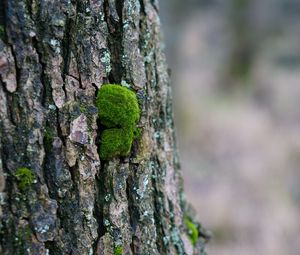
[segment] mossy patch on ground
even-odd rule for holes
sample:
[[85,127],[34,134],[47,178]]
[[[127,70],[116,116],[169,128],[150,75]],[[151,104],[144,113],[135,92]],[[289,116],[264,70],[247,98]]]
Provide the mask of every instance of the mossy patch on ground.
[[105,128],[100,137],[100,149],[99,154],[102,159],[106,160],[118,156],[128,156],[130,153],[133,140],[136,138],[139,131],[136,127],[136,125],[140,117],[140,111],[136,95],[134,92],[120,85],[112,84],[102,85],[97,94],[96,104],[98,111],[100,122]]
[[33,184],[35,181],[35,176],[33,172],[29,169],[25,167],[21,167],[16,171],[15,176],[17,178],[18,184],[18,188],[20,189],[24,189],[29,186]]

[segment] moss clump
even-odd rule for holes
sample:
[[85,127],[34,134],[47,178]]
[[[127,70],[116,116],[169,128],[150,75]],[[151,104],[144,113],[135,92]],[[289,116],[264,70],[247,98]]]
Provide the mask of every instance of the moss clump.
[[195,245],[199,237],[199,233],[197,228],[195,224],[187,217],[185,217],[184,221],[186,226],[188,230],[188,235],[190,240],[193,245]]
[[20,189],[24,189],[29,186],[33,184],[35,181],[35,176],[33,172],[30,169],[23,167],[21,168],[20,168],[16,171],[15,176],[17,178],[18,182],[18,188]]
[[123,250],[122,246],[116,246],[114,249],[114,255],[122,255]]
[[96,104],[99,111],[99,115],[101,123],[108,128],[119,127],[131,127],[135,125],[139,118],[140,112],[137,100],[135,93],[128,89],[119,85],[112,84],[108,84],[102,86],[98,92]]
[[139,131],[136,127],[136,124],[140,117],[140,112],[138,102],[135,93],[128,89],[119,85],[113,84],[108,84],[102,86],[98,92],[96,101],[100,122],[106,129],[102,132],[100,140],[100,149],[99,153],[101,158],[105,160],[118,156],[128,156],[130,152],[133,140],[136,138]]

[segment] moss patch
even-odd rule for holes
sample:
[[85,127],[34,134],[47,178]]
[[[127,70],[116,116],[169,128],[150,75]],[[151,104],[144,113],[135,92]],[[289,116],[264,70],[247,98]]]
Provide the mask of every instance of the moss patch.
[[24,189],[29,186],[33,184],[35,181],[35,176],[33,172],[30,169],[23,167],[21,168],[20,168],[16,171],[15,176],[17,178],[18,184],[18,188],[20,189]]
[[140,112],[136,94],[127,88],[114,84],[108,84],[102,86],[98,92],[96,101],[100,122],[105,128],[101,135],[100,142],[100,149],[99,154],[102,159],[106,160],[118,156],[127,156],[130,154],[132,143],[139,133],[139,130],[135,127],[140,117]]
[[197,228],[195,224],[187,217],[185,217],[184,221],[186,226],[188,230],[188,235],[190,240],[193,245],[195,245],[199,237],[199,233]]
[[114,249],[114,255],[122,255],[123,250],[122,246],[116,246]]

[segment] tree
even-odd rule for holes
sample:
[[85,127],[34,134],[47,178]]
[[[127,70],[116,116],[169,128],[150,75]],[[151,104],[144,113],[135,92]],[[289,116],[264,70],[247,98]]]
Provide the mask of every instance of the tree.
[[[203,254],[206,233],[196,221],[184,198],[173,125],[170,84],[165,59],[161,45],[157,1],[143,0],[60,0],[6,0],[1,2],[0,29],[0,168],[1,220],[0,231],[1,239],[0,254],[83,254]],[[99,88],[106,83],[119,84],[134,92],[139,103],[140,117],[137,126],[138,133],[128,156],[118,156],[103,159],[99,158],[99,148],[104,127],[98,116],[96,101]]]

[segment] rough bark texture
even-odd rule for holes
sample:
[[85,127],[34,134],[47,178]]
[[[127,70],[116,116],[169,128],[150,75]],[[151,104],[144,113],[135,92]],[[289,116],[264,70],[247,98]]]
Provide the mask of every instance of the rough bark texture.
[[[56,254],[204,254],[203,247],[204,239],[199,225],[200,236],[195,246],[189,241],[187,228],[184,223],[184,217],[192,218],[182,194],[182,183],[175,143],[169,79],[161,43],[157,2],[148,0],[1,0],[0,5],[0,161],[0,238],[0,254]],[[138,125],[142,130],[141,138],[134,142],[131,156],[127,158],[116,158],[110,161],[100,160],[98,153],[100,128],[94,95],[103,83],[116,83],[131,87],[136,92],[140,102],[141,118]],[[24,189],[18,186],[17,170],[21,167],[26,167],[34,173],[35,181]]]

